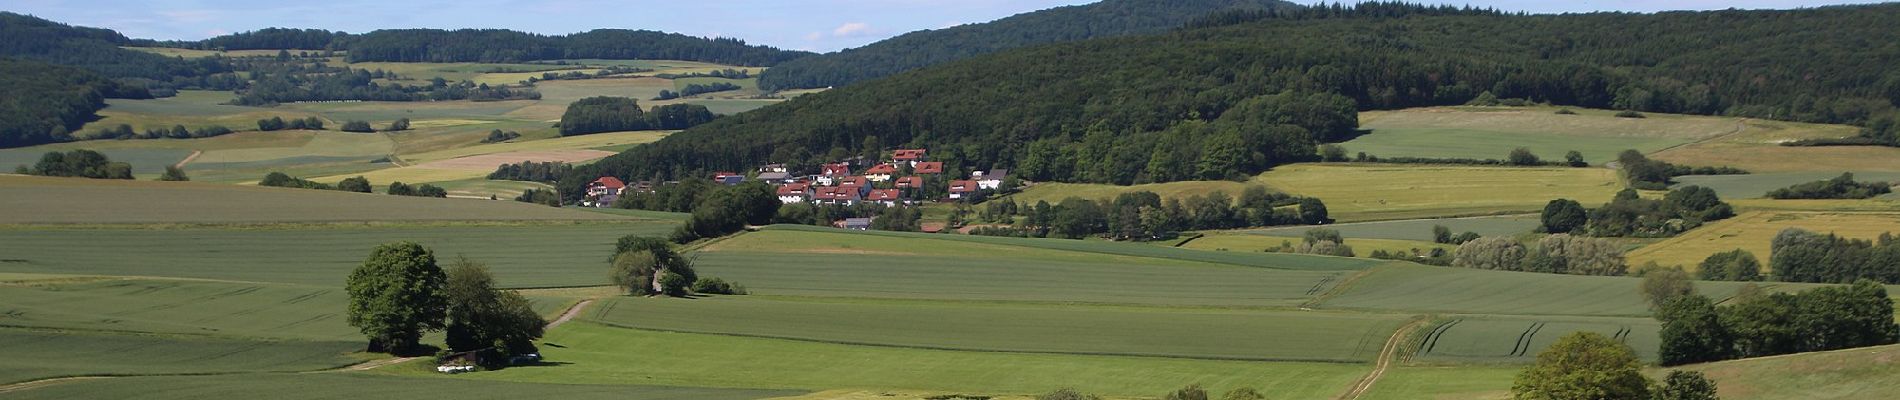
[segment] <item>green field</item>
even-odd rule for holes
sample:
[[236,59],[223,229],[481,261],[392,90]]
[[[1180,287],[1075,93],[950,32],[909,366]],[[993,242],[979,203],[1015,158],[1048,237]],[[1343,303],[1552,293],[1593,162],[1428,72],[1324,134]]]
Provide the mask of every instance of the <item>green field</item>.
[[1673,148],[1653,154],[1652,158],[1679,164],[1699,166],[1732,166],[1758,173],[1797,172],[1884,171],[1900,171],[1900,148],[1869,146],[1792,147],[1779,145],[1784,142],[1807,139],[1849,137],[1858,134],[1859,128],[1847,125],[1827,125],[1751,119],[1744,119],[1739,121],[1743,129],[1739,132]]
[[1405,366],[1392,368],[1360,399],[1377,400],[1405,400],[1428,399],[1453,400],[1507,400],[1511,398],[1510,389],[1513,380],[1521,366],[1473,365],[1457,366]]
[[[1843,172],[1853,172],[1856,181],[1865,182],[1900,182],[1900,171],[1869,171],[1857,170],[1851,171],[1763,173],[1744,175],[1698,176],[1687,176],[1676,178],[1679,183],[1675,186],[1697,185],[1714,189],[1723,199],[1744,199],[1765,197],[1768,192],[1798,184],[1835,178]],[[1889,194],[1878,198],[1891,200],[1900,199],[1900,194]]]
[[1717,383],[1722,398],[1738,400],[1807,398],[1818,399],[1883,399],[1900,398],[1900,364],[1894,361],[1900,355],[1900,346],[1884,346],[1702,364],[1681,368],[1702,372]]
[[801,391],[664,387],[603,384],[585,385],[497,382],[457,379],[380,376],[358,373],[325,373],[321,374],[241,374],[206,376],[163,376],[98,379],[68,382],[22,391],[0,394],[0,398],[17,399],[131,398],[165,400],[171,399],[184,400],[249,398],[287,399],[392,398],[531,398],[641,400],[746,400],[798,395]]
[[1529,233],[1535,230],[1541,223],[1537,215],[1502,216],[1390,221],[1334,224],[1322,227],[1302,226],[1276,227],[1243,231],[1247,233],[1278,237],[1302,238],[1306,231],[1317,228],[1332,229],[1340,232],[1343,237],[1377,239],[1419,241],[1430,241],[1434,239],[1432,231],[1433,226],[1445,226],[1455,234],[1466,232],[1475,232],[1485,237],[1506,237]]
[[7,354],[0,362],[0,384],[79,375],[196,374],[248,372],[299,371],[334,368],[356,363],[357,359],[345,356],[347,352],[360,349],[361,345],[354,342],[265,342],[212,338],[189,338],[93,333],[47,332],[0,328],[0,353]]
[[[1394,264],[1375,268],[1372,273],[1356,280],[1340,294],[1321,303],[1321,308],[1454,313],[1533,315],[1648,316],[1648,308],[1637,291],[1639,278],[1580,276],[1481,270],[1459,268]],[[1734,285],[1703,283],[1697,287],[1703,293],[1721,299],[1734,290]]]
[[721,334],[875,346],[1001,352],[1114,355],[1270,361],[1370,361],[1406,316],[1396,315],[1320,313],[1314,312],[1070,307],[770,299],[729,296],[693,300],[620,298],[597,308],[593,320],[609,325],[664,331]]
[[9,212],[0,214],[0,224],[223,224],[246,223],[440,221],[545,221],[625,219],[611,215],[509,201],[427,198],[317,190],[228,185],[188,182],[123,181],[15,176],[0,176],[0,198],[6,198]]
[[[576,321],[549,333],[542,355],[565,364],[549,367],[512,368],[496,372],[456,376],[460,379],[555,383],[660,385],[723,388],[766,388],[804,390],[859,388],[1005,394],[1039,394],[1066,387],[1109,396],[1154,396],[1196,381],[1219,393],[1245,385],[1286,398],[1323,398],[1339,394],[1347,384],[1371,368],[1363,364],[1231,361],[1135,357],[956,351],[848,345],[791,340],[663,332],[616,328]],[[387,370],[388,374],[435,375],[416,369]]]
[[[1295,238],[1221,232],[1213,232],[1187,242],[1177,247],[1191,249],[1230,252],[1261,252],[1267,249],[1276,249],[1286,245],[1298,245],[1302,239]],[[1444,249],[1448,251],[1455,250],[1456,246],[1421,241],[1403,240],[1349,238],[1343,243],[1352,247],[1356,256],[1369,258],[1372,252],[1379,251],[1409,253],[1415,249],[1425,253],[1435,248]]]
[[1371,133],[1341,144],[1351,155],[1361,152],[1380,157],[1503,159],[1515,148],[1527,148],[1545,160],[1562,160],[1567,151],[1580,151],[1591,164],[1600,164],[1614,160],[1618,152],[1631,148],[1647,153],[1733,132],[1739,127],[1738,119],[1730,118],[1650,114],[1647,119],[1614,118],[1614,111],[1575,109],[1577,115],[1557,115],[1551,107],[1508,108],[1502,107],[1444,107],[1361,113],[1361,129],[1370,129]]
[[1451,316],[1448,321],[1434,326],[1412,358],[1413,362],[1438,364],[1455,363],[1531,363],[1542,350],[1560,338],[1575,332],[1594,332],[1620,340],[1630,346],[1643,360],[1655,362],[1660,344],[1658,322],[1650,318],[1515,317]]

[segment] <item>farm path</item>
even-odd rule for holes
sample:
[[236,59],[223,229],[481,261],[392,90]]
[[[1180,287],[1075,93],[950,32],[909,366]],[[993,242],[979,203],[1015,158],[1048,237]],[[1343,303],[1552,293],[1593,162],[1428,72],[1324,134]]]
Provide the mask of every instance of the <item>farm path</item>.
[[587,299],[577,303],[572,306],[556,319],[550,322],[545,329],[552,329],[569,321],[577,316],[589,305],[595,300],[593,299]]
[[182,169],[186,165],[193,161],[204,153],[200,150],[192,150],[194,151],[185,158],[173,165],[174,168]]
[[1387,371],[1398,357],[1397,353],[1402,342],[1415,330],[1429,323],[1430,318],[1415,318],[1414,320],[1394,332],[1382,350],[1377,359],[1375,369],[1355,383],[1348,391],[1337,398],[1343,400],[1356,400],[1363,396]]
[[96,376],[94,377],[70,377],[43,379],[4,385],[0,385],[0,394],[19,391],[29,390],[41,387],[54,385],[67,382],[83,380],[98,379],[108,378],[109,377]]

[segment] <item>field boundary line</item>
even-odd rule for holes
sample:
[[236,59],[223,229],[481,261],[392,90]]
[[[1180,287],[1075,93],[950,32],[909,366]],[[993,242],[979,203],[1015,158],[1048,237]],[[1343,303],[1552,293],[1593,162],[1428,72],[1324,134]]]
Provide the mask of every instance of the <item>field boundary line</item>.
[[1374,267],[1356,271],[1349,276],[1335,284],[1330,288],[1305,302],[1302,302],[1298,307],[1302,309],[1318,309],[1323,303],[1348,291],[1359,281],[1363,278],[1370,275],[1376,271],[1379,267],[1375,266]]
[[1394,332],[1381,351],[1375,363],[1374,369],[1365,376],[1360,379],[1346,392],[1335,398],[1343,400],[1354,400],[1358,399],[1371,389],[1374,385],[1389,369],[1397,355],[1397,351],[1402,341],[1409,336],[1411,332],[1429,323],[1432,319],[1422,316],[1416,316],[1409,322]]
[[182,169],[185,166],[203,154],[203,150],[195,150],[185,158],[178,162],[173,165],[174,168]]

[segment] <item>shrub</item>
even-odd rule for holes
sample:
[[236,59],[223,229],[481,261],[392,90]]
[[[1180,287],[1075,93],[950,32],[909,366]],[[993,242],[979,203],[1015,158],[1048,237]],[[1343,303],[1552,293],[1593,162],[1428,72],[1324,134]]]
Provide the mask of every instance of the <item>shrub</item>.
[[1631,110],[1624,110],[1626,111],[1621,111],[1615,114],[1616,117],[1623,118],[1634,118],[1638,119],[1647,117],[1643,113]]
[[716,277],[710,277],[694,281],[691,286],[691,291],[695,293],[706,294],[731,295],[744,295],[748,294],[747,290],[741,285],[734,283],[730,283]]
[[189,178],[182,169],[174,165],[172,166],[166,166],[163,174],[157,179],[161,181],[189,181]]
[[1761,279],[1760,271],[1761,265],[1755,256],[1744,250],[1738,249],[1733,251],[1714,254],[1705,259],[1698,267],[1698,275],[1700,279],[1719,281],[1756,281]]
[[1568,108],[1560,108],[1554,112],[1554,114],[1561,115],[1576,115],[1576,112]]
[[344,123],[340,128],[340,131],[358,133],[371,133],[375,132],[374,128],[366,121],[360,121],[352,120]]
[[1510,164],[1520,166],[1534,166],[1543,164],[1540,158],[1534,154],[1527,148],[1519,147],[1511,151],[1508,155],[1507,159]]

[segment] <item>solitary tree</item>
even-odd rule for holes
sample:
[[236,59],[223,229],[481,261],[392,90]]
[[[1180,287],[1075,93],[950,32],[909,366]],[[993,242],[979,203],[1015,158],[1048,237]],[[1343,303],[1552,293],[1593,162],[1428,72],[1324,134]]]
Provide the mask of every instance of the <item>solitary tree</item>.
[[1601,334],[1592,332],[1577,332],[1562,338],[1538,355],[1535,364],[1517,374],[1512,389],[1515,400],[1564,400],[1587,399],[1610,400],[1647,400],[1649,394],[1648,379],[1641,374],[1642,363],[1629,346]]
[[355,269],[347,279],[347,291],[350,296],[348,319],[351,326],[356,327],[370,339],[370,351],[395,353],[414,350],[423,332],[442,329],[447,303],[442,291],[446,276],[438,266],[431,251],[414,242],[397,242],[377,247],[363,265]]
[[1541,216],[1541,230],[1547,233],[1558,234],[1571,232],[1585,225],[1588,221],[1588,213],[1580,203],[1574,200],[1566,199],[1557,199],[1549,202],[1543,210]]
[[163,175],[157,180],[164,181],[189,181],[190,179],[182,169],[174,165],[175,166],[166,166]]
[[1523,166],[1531,166],[1541,164],[1541,159],[1533,153],[1527,148],[1520,147],[1512,150],[1508,156],[1508,162],[1514,165]]
[[1649,270],[1643,277],[1640,287],[1641,292],[1652,309],[1658,309],[1671,299],[1681,296],[1691,295],[1695,293],[1693,281],[1685,271],[1678,267]]
[[364,176],[358,176],[351,178],[347,178],[341,181],[337,185],[337,189],[343,191],[362,193],[371,193],[372,189],[370,182]]
[[1565,154],[1566,165],[1573,167],[1586,167],[1590,165],[1588,163],[1580,152],[1573,150],[1570,151]]
[[495,287],[494,279],[485,265],[460,257],[449,269],[444,290],[447,301],[446,318],[446,344],[454,351],[467,351],[487,348],[504,355],[534,352],[532,341],[543,334],[546,323],[533,309],[529,301],[517,292],[500,290]]

